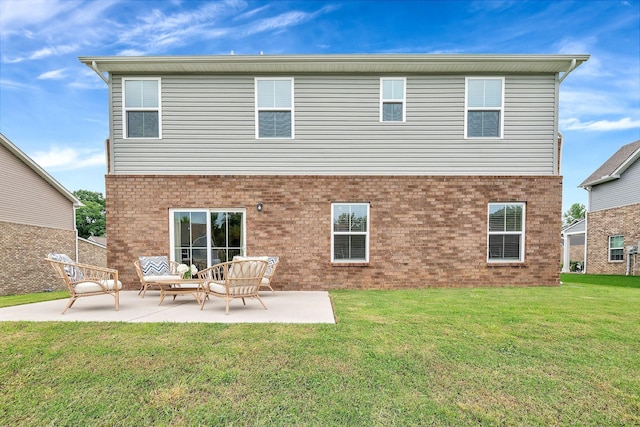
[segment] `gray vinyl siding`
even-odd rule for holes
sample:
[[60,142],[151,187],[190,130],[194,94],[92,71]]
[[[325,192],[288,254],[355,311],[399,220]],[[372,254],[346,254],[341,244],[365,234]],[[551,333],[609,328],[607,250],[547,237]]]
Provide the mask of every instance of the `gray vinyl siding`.
[[6,148],[0,144],[0,221],[5,222],[68,230],[75,230],[75,220],[73,203],[52,186]]
[[262,75],[227,75],[147,76],[162,78],[162,140],[122,139],[122,78],[130,75],[112,75],[113,172],[119,174],[249,174],[366,175],[554,175],[555,120],[557,112],[555,75],[505,75],[504,139],[464,139],[465,75],[406,75],[406,123],[381,123],[379,119],[380,79],[381,75],[280,75],[294,78],[295,139],[255,139],[254,78]]
[[627,170],[622,173],[619,179],[594,186],[590,192],[590,211],[597,211],[640,203],[640,160],[636,160]]

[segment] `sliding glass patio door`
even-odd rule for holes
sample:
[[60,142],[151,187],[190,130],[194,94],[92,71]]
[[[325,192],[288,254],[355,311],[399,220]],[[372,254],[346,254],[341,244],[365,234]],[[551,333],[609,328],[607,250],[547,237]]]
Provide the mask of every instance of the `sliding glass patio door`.
[[170,209],[170,232],[171,260],[186,264],[195,264],[199,270],[218,263],[232,260],[235,255],[243,255],[245,251],[245,210],[216,209]]

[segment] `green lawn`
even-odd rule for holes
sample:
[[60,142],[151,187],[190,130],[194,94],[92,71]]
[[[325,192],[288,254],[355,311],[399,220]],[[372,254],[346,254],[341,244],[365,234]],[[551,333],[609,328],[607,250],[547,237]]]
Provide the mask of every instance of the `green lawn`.
[[107,425],[111,426],[174,425],[381,425],[542,425],[640,425],[640,282],[612,276],[604,284],[572,283],[587,276],[564,274],[561,287],[454,289],[430,289],[399,291],[331,291],[338,325],[224,324],[161,324],[0,322],[0,425]]

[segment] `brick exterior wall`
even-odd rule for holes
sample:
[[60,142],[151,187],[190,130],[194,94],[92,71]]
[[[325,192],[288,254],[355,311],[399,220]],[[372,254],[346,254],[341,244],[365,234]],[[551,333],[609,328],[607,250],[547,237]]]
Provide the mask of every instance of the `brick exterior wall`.
[[584,245],[572,245],[570,248],[570,261],[576,261],[582,263],[584,262]]
[[6,222],[0,222],[0,295],[8,295],[40,292],[46,289],[66,289],[61,279],[57,278],[51,268],[43,259],[51,252],[65,253],[73,259],[75,255],[75,231],[33,226]]
[[[570,255],[569,253],[570,262],[577,262],[584,263],[584,245],[571,244],[570,249]],[[566,262],[563,258],[564,254],[564,248],[562,248],[561,251],[562,263]]]
[[96,266],[107,267],[107,255],[106,248],[92,242],[78,238],[78,262],[92,265]]
[[[588,212],[587,222],[588,226],[587,241],[587,273],[594,274],[613,274],[622,275],[626,274],[627,257],[626,246],[637,246],[640,239],[640,203],[627,206],[592,212]],[[609,262],[609,240],[610,235],[623,235],[625,248],[624,261]],[[640,275],[640,266],[636,266],[636,275]],[[640,263],[640,257],[636,258]]]
[[[167,255],[169,251],[169,208],[246,208],[247,255],[279,255],[281,259],[273,284],[274,288],[284,290],[321,290],[346,288],[395,289],[405,288],[534,285],[559,285],[562,177],[507,177],[327,176],[152,176],[108,175],[106,181],[108,256],[109,267],[117,268],[126,290],[140,287],[132,264],[139,255]],[[370,202],[370,262],[366,265],[345,266],[330,264],[331,202]],[[486,263],[488,202],[526,201],[526,231],[525,262],[501,265]],[[264,204],[263,212],[256,211],[258,201]]]

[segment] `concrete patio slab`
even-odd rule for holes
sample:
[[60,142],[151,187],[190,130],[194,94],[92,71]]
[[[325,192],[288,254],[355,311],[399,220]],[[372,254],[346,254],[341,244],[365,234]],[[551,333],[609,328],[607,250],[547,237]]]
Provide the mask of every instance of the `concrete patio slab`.
[[133,323],[152,322],[168,322],[235,323],[298,323],[302,324],[323,323],[336,324],[330,299],[327,291],[279,291],[276,296],[270,293],[261,293],[261,297],[267,307],[266,311],[256,299],[247,299],[245,306],[240,299],[231,301],[229,316],[225,314],[225,302],[215,297],[206,302],[203,311],[192,295],[180,295],[174,300],[169,296],[159,306],[160,296],[158,291],[148,291],[145,298],[141,298],[136,291],[122,291],[120,295],[120,310],[115,312],[113,296],[105,295],[80,298],[65,314],[61,314],[68,301],[67,299],[58,300],[0,308],[0,321],[69,321],[92,322],[129,322]]

